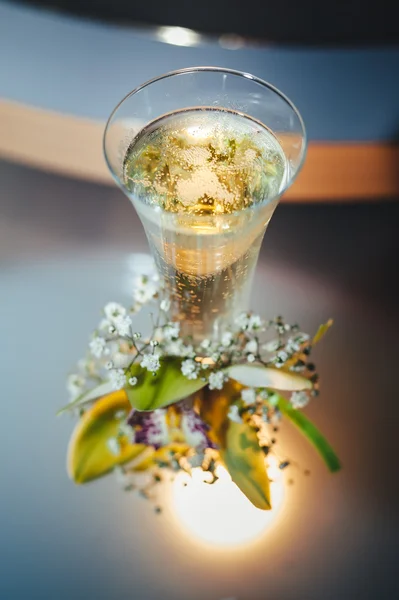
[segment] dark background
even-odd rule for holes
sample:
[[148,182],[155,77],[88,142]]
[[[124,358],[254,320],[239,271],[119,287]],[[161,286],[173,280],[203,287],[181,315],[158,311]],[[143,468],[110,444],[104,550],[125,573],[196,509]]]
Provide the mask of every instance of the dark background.
[[288,0],[282,1],[250,0],[203,0],[196,2],[184,0],[142,2],[122,0],[99,0],[95,2],[88,0],[25,0],[25,4],[49,7],[78,15],[120,23],[183,26],[206,33],[218,34],[223,33],[234,33],[259,39],[270,42],[327,45],[334,44],[356,45],[363,44],[386,44],[398,42],[399,36],[398,6],[396,2],[381,0],[377,2],[367,2],[360,0],[349,0],[345,2],[324,2],[320,0]]

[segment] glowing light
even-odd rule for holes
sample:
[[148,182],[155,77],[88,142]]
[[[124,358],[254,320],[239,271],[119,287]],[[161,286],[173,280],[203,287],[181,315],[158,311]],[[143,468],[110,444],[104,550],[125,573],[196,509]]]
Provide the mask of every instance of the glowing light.
[[212,485],[206,484],[207,474],[198,469],[193,470],[192,477],[184,473],[179,474],[174,483],[173,492],[173,507],[182,526],[192,535],[198,539],[213,545],[224,546],[236,546],[250,542],[262,536],[275,520],[282,505],[284,495],[283,476],[275,461],[269,460],[268,474],[272,480],[271,489],[272,511],[263,511],[255,508],[231,480],[230,476],[223,467],[219,467],[217,473],[220,479]]
[[180,46],[194,46],[199,44],[201,39],[201,35],[190,29],[179,27],[159,27],[157,30],[156,37],[162,42]]

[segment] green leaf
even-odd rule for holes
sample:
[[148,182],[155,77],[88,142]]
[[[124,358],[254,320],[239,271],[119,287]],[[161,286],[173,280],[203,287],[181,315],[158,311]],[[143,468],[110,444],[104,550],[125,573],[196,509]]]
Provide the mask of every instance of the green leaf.
[[74,430],[68,446],[67,468],[69,476],[78,484],[82,484],[105,475],[116,466],[130,461],[140,455],[146,450],[147,446],[142,444],[131,444],[128,439],[124,437],[118,438],[120,452],[117,456],[111,452],[107,444],[109,438],[115,438],[118,434],[120,422],[124,417],[117,414],[123,410],[127,415],[131,408],[124,391],[120,390],[102,398],[81,417]]
[[314,446],[322,457],[328,468],[331,472],[335,472],[341,470],[341,464],[339,459],[335,452],[329,443],[314,424],[300,411],[293,408],[289,401],[277,394],[277,399],[276,403],[281,412],[289,419]]
[[324,336],[331,327],[333,324],[333,319],[329,319],[325,324],[320,325],[312,341],[313,345],[319,342]]
[[135,363],[128,368],[127,373],[127,379],[134,377],[138,379],[136,386],[127,386],[126,391],[131,406],[142,411],[152,411],[158,408],[165,407],[189,396],[207,385],[207,381],[203,381],[200,378],[192,380],[187,379],[181,372],[181,367],[182,359],[177,357],[165,357],[160,359],[161,366],[155,375]]
[[267,388],[290,391],[298,391],[312,388],[312,383],[307,378],[300,375],[288,372],[281,369],[265,367],[260,365],[234,365],[226,369],[229,378],[233,379],[245,386],[259,388]]
[[58,410],[57,416],[64,412],[76,407],[81,406],[90,402],[96,399],[107,395],[113,392],[114,390],[112,383],[109,380],[84,393],[79,396],[73,401]]
[[256,433],[247,423],[238,423],[230,421],[226,434],[225,443],[225,447],[220,450],[220,456],[232,478],[233,481],[252,503],[256,507],[263,510],[269,510],[271,509],[269,480],[266,469],[264,452],[260,449]]

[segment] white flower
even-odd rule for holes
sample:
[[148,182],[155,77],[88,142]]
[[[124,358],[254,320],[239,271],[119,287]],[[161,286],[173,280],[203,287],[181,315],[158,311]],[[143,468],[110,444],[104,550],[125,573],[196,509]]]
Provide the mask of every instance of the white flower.
[[263,344],[263,349],[267,350],[269,352],[273,352],[277,351],[280,346],[280,343],[278,339],[277,339],[270,341],[264,345]]
[[168,299],[163,299],[160,304],[160,309],[165,312],[168,312],[170,308],[171,304],[170,300]]
[[109,370],[113,369],[114,365],[113,361],[108,361],[105,366],[106,369]]
[[108,332],[111,324],[109,320],[105,318],[103,318],[100,322],[98,326],[98,330],[101,332]]
[[130,377],[128,381],[129,385],[134,386],[136,385],[138,380],[137,381],[137,377]]
[[292,354],[296,352],[300,349],[300,344],[291,338],[289,338],[286,343],[286,351],[290,354]]
[[185,345],[183,342],[180,347],[180,356],[185,357],[191,357],[195,356],[194,350],[192,345]]
[[145,354],[141,362],[141,366],[149,371],[154,372],[156,372],[160,367],[160,361],[158,356],[154,354]]
[[255,361],[255,356],[251,353],[247,355],[247,360],[250,364],[251,363]]
[[70,395],[70,400],[72,401],[79,396],[82,392],[85,386],[86,382],[83,376],[76,374],[71,374],[67,380],[67,389]]
[[180,330],[180,323],[176,322],[171,322],[167,324],[166,324],[163,330],[163,334],[165,339],[169,341],[178,338]]
[[106,346],[106,342],[104,338],[97,336],[90,341],[89,346],[91,352],[96,358],[100,358],[104,352]]
[[248,324],[248,330],[251,331],[255,330],[260,329],[262,325],[262,321],[259,315],[252,315],[249,317]]
[[182,362],[181,369],[182,374],[188,379],[191,380],[197,379],[198,375],[197,370],[197,364],[194,360],[190,359],[186,359],[186,360]]
[[201,342],[200,347],[205,350],[206,350],[210,348],[211,343],[209,339],[205,339]]
[[234,404],[230,406],[228,413],[228,418],[232,421],[239,423],[243,422],[242,421],[241,416],[240,418],[239,410],[237,405]]
[[183,356],[182,351],[184,344],[182,340],[178,339],[179,340],[169,342],[166,347],[165,349],[167,354],[171,356]]
[[211,390],[215,389],[222,390],[225,379],[225,375],[222,371],[218,371],[218,372],[211,373],[209,377],[209,389]]
[[309,341],[310,337],[308,334],[301,332],[299,332],[295,338],[295,340],[301,344],[306,342]]
[[248,353],[256,354],[258,350],[258,345],[257,341],[253,339],[254,340],[250,340],[246,345],[244,349],[245,352]]
[[230,332],[225,332],[222,336],[221,341],[221,345],[224,347],[228,347],[231,345],[233,337],[233,334]]
[[251,388],[248,388],[241,391],[241,397],[243,401],[246,405],[251,405],[255,403],[256,399],[256,394],[255,389]]
[[149,279],[145,276],[140,276],[135,279],[134,286],[133,296],[135,301],[140,304],[143,304],[150,301],[155,295],[158,291],[158,287],[154,281]]
[[120,455],[121,450],[120,445],[117,438],[113,437],[112,437],[108,439],[106,443],[109,450],[112,454],[116,456]]
[[211,355],[211,357],[212,361],[216,363],[217,362],[218,362],[220,358],[220,354],[216,352]]
[[110,302],[104,307],[104,311],[106,318],[109,322],[110,323],[112,324],[116,318],[126,315],[126,309],[121,305],[115,302]]
[[114,389],[118,390],[124,387],[126,383],[126,381],[125,372],[121,369],[115,369],[110,372],[110,380]]
[[243,312],[235,319],[235,323],[241,330],[245,330],[248,328],[249,322],[249,317],[247,313]]
[[294,408],[297,409],[305,407],[308,403],[309,401],[309,397],[307,393],[303,391],[296,391],[292,393],[290,400],[291,403]]
[[177,340],[168,341],[164,348],[166,354],[173,356],[187,357],[191,357],[196,356],[192,345],[185,345],[182,339],[178,338]]
[[114,319],[114,325],[116,330],[118,334],[119,335],[123,337],[129,335],[130,330],[132,323],[132,321],[130,317],[126,315],[125,316],[121,315]]
[[287,352],[283,350],[278,352],[277,356],[278,362],[277,360],[276,366],[279,367],[283,366],[283,363],[285,363],[289,357]]

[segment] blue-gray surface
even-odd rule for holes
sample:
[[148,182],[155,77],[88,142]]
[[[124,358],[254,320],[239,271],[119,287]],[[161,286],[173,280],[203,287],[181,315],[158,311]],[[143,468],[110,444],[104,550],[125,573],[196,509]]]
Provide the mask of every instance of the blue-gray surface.
[[[109,299],[123,300],[130,286],[132,258],[147,250],[144,233],[130,204],[118,190],[69,180],[2,163],[0,167],[0,320],[2,401],[0,524],[0,598],[6,600],[112,600],[130,597],[136,600],[265,600],[321,600],[390,599],[398,597],[396,535],[399,517],[394,475],[398,418],[396,359],[398,319],[394,277],[398,247],[397,228],[399,205],[341,206],[280,206],[270,224],[260,258],[253,305],[264,313],[282,313],[310,330],[332,315],[336,325],[315,355],[322,378],[322,396],[307,410],[337,447],[345,469],[335,476],[328,475],[318,457],[299,436],[284,427],[278,438],[283,453],[311,469],[312,475],[305,478],[295,466],[288,474],[296,483],[286,488],[286,501],[274,527],[252,547],[222,550],[203,546],[184,532],[166,505],[165,515],[156,516],[147,502],[119,491],[112,478],[77,488],[66,478],[65,451],[73,423],[68,417],[55,419],[55,410],[65,402],[64,381],[66,373],[81,354],[102,305]],[[234,528],[241,515],[235,515],[230,526]]]
[[47,109],[96,119],[105,120],[119,100],[136,86],[153,77],[174,69],[205,64],[232,68],[253,73],[278,87],[293,100],[304,117],[311,140],[343,140],[366,141],[397,139],[399,128],[399,80],[398,76],[399,48],[323,49],[292,47],[245,48],[233,51],[221,48],[217,43],[207,43],[198,47],[180,47],[162,43],[131,29],[97,24],[43,11],[2,3],[0,7],[0,96]]

